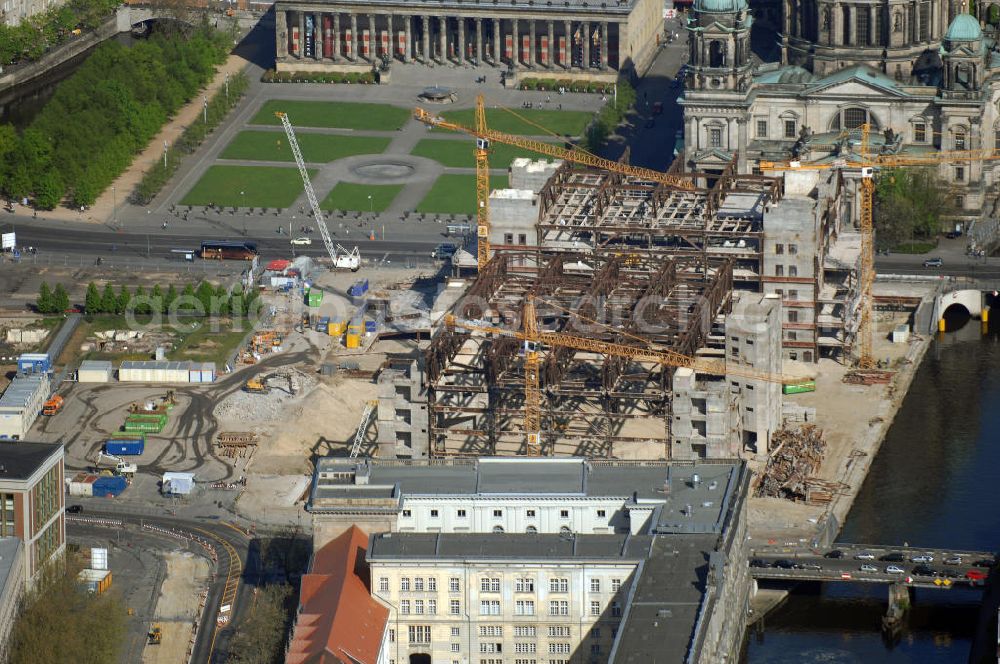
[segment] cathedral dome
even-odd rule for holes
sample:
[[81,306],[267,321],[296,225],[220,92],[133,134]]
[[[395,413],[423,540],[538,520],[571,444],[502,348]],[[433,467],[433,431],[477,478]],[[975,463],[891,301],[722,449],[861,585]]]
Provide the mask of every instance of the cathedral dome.
[[748,10],[748,4],[747,0],[694,0],[693,10],[697,12],[718,13],[734,13]]
[[982,40],[983,34],[979,22],[972,16],[968,14],[958,14],[949,26],[944,39],[951,42],[968,42]]

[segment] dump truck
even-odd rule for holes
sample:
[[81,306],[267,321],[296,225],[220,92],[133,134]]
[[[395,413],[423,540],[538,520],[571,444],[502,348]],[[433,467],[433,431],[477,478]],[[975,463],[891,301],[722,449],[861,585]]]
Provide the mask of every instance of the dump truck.
[[42,414],[46,416],[52,416],[58,413],[62,408],[64,404],[64,399],[58,395],[54,395],[43,404]]

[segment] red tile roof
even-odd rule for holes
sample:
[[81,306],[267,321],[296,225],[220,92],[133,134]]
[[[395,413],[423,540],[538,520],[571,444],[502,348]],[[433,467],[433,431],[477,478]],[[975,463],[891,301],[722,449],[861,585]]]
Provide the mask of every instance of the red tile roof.
[[299,604],[300,608],[290,647],[286,657],[286,664],[376,664],[388,618],[388,609],[371,597],[369,575],[365,557],[368,536],[355,525],[315,553],[311,571],[302,578]]

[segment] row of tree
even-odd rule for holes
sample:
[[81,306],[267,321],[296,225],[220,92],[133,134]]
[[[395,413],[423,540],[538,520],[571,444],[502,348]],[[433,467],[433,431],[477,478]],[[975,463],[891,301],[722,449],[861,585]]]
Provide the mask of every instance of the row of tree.
[[[129,312],[139,315],[148,315],[180,310],[205,314],[224,314],[244,315],[254,310],[260,300],[258,292],[252,289],[245,294],[239,287],[230,292],[223,286],[216,287],[207,282],[202,282],[196,287],[189,283],[179,292],[173,284],[164,290],[159,284],[148,291],[139,285],[134,291],[123,285],[116,291],[110,283],[105,284],[103,291],[92,281],[87,288],[84,306],[86,314],[122,314]],[[69,295],[62,284],[57,284],[54,291],[47,282],[42,282],[36,302],[36,308],[39,313],[59,313],[67,311],[71,305]]]
[[587,150],[593,152],[598,151],[632,109],[637,99],[635,90],[625,77],[620,77],[617,84],[617,93],[598,113],[587,129],[584,143]]
[[67,198],[74,207],[92,204],[168,120],[185,103],[213,76],[216,66],[224,60],[227,49],[226,37],[205,25],[188,33],[160,33],[129,48],[115,41],[104,42],[71,77],[61,83],[53,97],[20,136],[11,125],[0,126],[0,192],[13,199],[33,197],[36,207],[50,210]]
[[115,0],[70,0],[64,4],[23,20],[17,25],[0,24],[0,65],[36,60],[52,48],[72,38],[74,29],[94,30],[115,10],[119,3]]
[[946,191],[937,177],[934,169],[914,168],[910,169],[894,169],[881,173],[876,186],[874,201],[875,208],[873,217],[878,248],[895,248],[907,242],[932,240],[941,230],[941,216],[951,208]]

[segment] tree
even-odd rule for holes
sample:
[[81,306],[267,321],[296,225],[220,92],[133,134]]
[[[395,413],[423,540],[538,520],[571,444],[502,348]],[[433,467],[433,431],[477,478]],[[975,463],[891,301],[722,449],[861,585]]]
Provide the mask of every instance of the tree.
[[113,591],[97,594],[88,593],[77,581],[77,575],[82,566],[76,559],[49,563],[38,575],[35,586],[23,599],[18,615],[13,625],[8,646],[9,664],[39,664],[43,662],[111,662],[118,661],[126,634],[126,612],[120,601],[118,593]]
[[53,297],[56,312],[66,312],[70,307],[70,301],[68,293],[61,283],[56,285]]
[[140,284],[136,289],[134,295],[134,304],[133,313],[139,315],[149,314],[151,311],[151,307],[144,289]]
[[231,311],[228,306],[229,303],[228,290],[224,285],[220,284],[216,289],[215,295],[218,306],[218,310],[216,313],[223,315]]
[[213,301],[215,294],[215,288],[205,280],[199,284],[197,289],[195,292],[195,296],[201,305],[202,311],[206,314],[213,314],[212,308]]
[[167,292],[164,298],[163,312],[165,312],[169,310],[177,299],[178,295],[175,287],[172,283],[168,288]]
[[120,288],[120,290],[116,300],[115,313],[120,314],[124,313],[128,310],[130,305],[132,302],[132,296],[127,286],[123,284]]
[[874,200],[874,222],[876,233],[876,241],[879,248],[895,247],[914,239],[928,240],[940,231],[940,218],[949,207],[943,188],[931,169],[893,169],[882,174],[877,183]]
[[234,664],[278,664],[284,660],[284,651],[285,635],[289,622],[288,604],[293,598],[293,589],[286,585],[268,585],[258,595],[253,613],[246,618],[236,630],[229,647],[230,662]]
[[101,296],[95,283],[91,281],[88,286],[85,298],[85,310],[87,314],[93,314],[100,313],[101,309]]
[[110,282],[105,284],[105,286],[101,300],[101,311],[105,313],[115,313],[117,306],[117,298]]
[[157,284],[153,288],[150,294],[150,312],[154,311],[163,312],[166,310],[164,296],[161,287]]
[[36,301],[36,308],[39,313],[52,313],[54,310],[54,302],[53,295],[47,282],[42,281]]
[[65,187],[61,176],[55,169],[49,168],[39,179],[34,188],[35,196],[35,204],[36,208],[44,210],[51,210],[58,206],[61,201],[65,191]]
[[181,301],[180,308],[189,309],[193,308],[195,300],[197,300],[194,288],[191,284],[187,284],[182,291],[180,297]]

